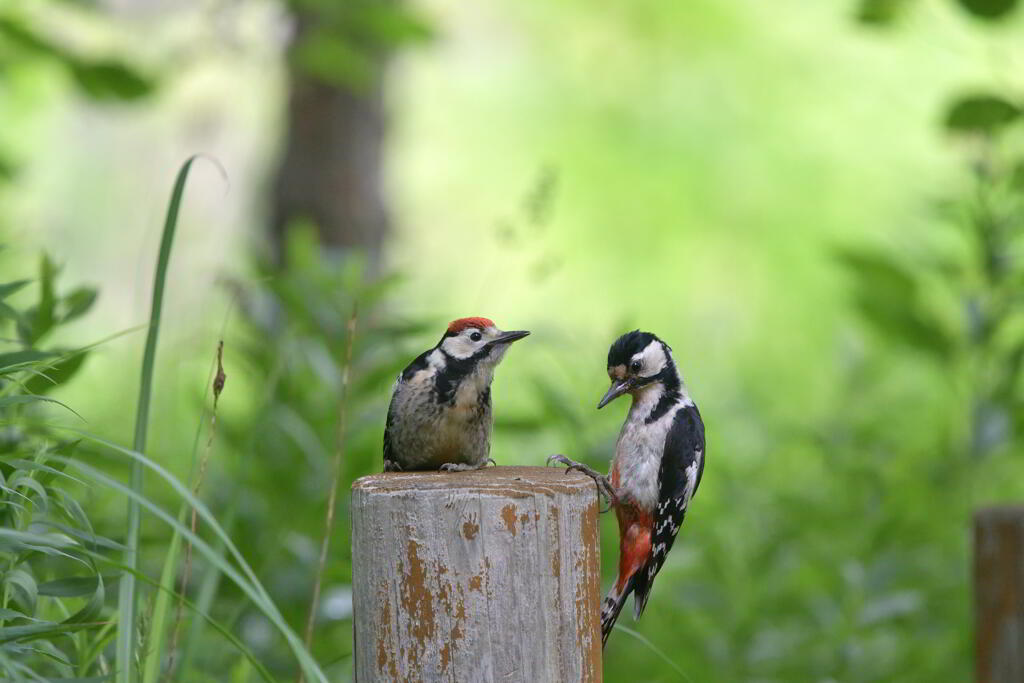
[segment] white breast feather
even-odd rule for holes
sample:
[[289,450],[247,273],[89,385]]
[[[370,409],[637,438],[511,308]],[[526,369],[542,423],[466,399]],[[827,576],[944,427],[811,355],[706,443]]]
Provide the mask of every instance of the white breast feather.
[[652,424],[645,424],[646,411],[632,411],[624,425],[617,444],[616,460],[619,473],[619,481],[621,492],[645,509],[654,510],[658,504],[659,494],[659,472],[668,432],[671,428],[676,414],[683,405],[677,404]]

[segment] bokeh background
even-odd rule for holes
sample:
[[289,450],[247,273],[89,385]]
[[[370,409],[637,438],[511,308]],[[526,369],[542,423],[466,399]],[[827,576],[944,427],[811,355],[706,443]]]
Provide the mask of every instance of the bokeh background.
[[[203,154],[190,175],[172,259],[156,367],[148,456],[194,487],[231,535],[293,628],[302,631],[315,577],[338,434],[346,321],[358,301],[339,500],[311,650],[331,681],[351,678],[350,566],[346,491],[356,477],[380,470],[380,438],[393,375],[458,317],[480,314],[535,334],[509,354],[496,375],[493,455],[500,464],[540,464],[554,451],[606,468],[627,405],[593,410],[606,385],[604,357],[616,335],[640,326],[668,340],[708,427],[704,482],[642,619],[613,634],[604,659],[609,681],[952,681],[972,674],[970,520],[973,509],[1024,495],[1022,360],[1024,356],[1024,12],[1014,0],[658,1],[250,0],[7,0],[0,13],[0,280],[34,279],[7,300],[24,311],[45,299],[44,252],[59,268],[57,291],[99,294],[61,325],[33,339],[4,332],[5,350],[78,348],[104,339],[56,386],[35,386],[82,416],[48,405],[6,419],[47,419],[130,445],[156,249],[174,175],[188,155]],[[178,643],[155,650],[169,678],[192,681],[260,680],[246,649],[279,681],[293,677],[296,662],[272,624],[203,555],[196,555],[186,593],[239,640],[232,644],[187,611]],[[86,667],[61,663],[50,646],[76,662],[64,640],[3,654],[49,676],[110,672],[113,644],[96,636],[97,654]],[[73,488],[92,526],[115,541],[125,536],[125,498],[108,488]],[[159,519],[143,519],[141,571],[158,580],[172,533]],[[222,338],[227,382],[211,433],[209,385],[214,349]],[[615,524],[602,521],[604,585],[615,577]],[[85,449],[79,456],[126,482],[127,461]],[[140,642],[152,644],[154,589],[142,586]],[[151,477],[145,495],[174,513],[181,497]],[[61,576],[52,558],[23,568],[41,583]],[[4,590],[4,607],[24,611],[17,582]],[[108,590],[101,613],[116,614],[116,591]],[[40,618],[61,596],[35,602]]]

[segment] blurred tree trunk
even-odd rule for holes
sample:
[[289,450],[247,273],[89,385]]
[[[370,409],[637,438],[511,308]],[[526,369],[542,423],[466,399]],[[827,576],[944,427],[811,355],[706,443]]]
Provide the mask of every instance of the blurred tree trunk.
[[301,66],[294,53],[307,34],[316,28],[317,17],[296,8],[297,32],[289,49],[288,62],[290,82],[285,145],[273,186],[270,233],[274,256],[280,263],[287,228],[294,220],[308,220],[314,224],[322,244],[333,247],[364,249],[372,270],[379,264],[383,242],[390,229],[390,217],[381,184],[382,156],[386,125],[383,98],[383,85],[387,52],[377,53],[372,77],[351,85],[321,78]]

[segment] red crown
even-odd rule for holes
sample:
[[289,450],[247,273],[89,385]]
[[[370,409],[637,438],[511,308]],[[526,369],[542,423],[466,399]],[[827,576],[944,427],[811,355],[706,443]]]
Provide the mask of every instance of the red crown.
[[494,323],[490,319],[482,317],[468,317],[454,320],[448,324],[448,332],[457,334],[468,328],[472,327],[482,329],[489,327],[495,327]]

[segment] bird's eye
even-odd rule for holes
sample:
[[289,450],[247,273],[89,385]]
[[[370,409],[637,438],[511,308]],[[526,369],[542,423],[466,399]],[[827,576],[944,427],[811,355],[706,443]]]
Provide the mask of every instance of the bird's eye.
[[479,332],[473,332],[470,336],[471,340],[475,342],[481,340],[482,336],[483,335]]
[[635,373],[640,371],[641,367],[641,362],[638,360],[633,360],[630,366],[631,371]]

